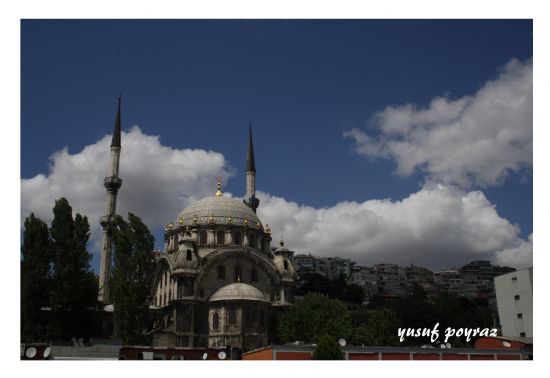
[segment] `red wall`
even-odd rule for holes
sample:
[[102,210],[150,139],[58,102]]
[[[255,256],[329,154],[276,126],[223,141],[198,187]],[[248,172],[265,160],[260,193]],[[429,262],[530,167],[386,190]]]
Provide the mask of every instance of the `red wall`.
[[413,356],[413,360],[439,360],[440,358],[439,354],[428,354],[418,353],[414,353]]
[[497,354],[497,360],[520,360],[521,358],[522,357],[518,354]]
[[247,354],[243,354],[242,357],[243,360],[272,360],[272,349],[273,348],[270,347],[263,349],[252,352]]
[[468,360],[468,355],[464,354],[442,354],[442,360]]
[[378,360],[378,353],[348,353],[348,359],[351,360]]
[[410,360],[410,354],[408,353],[382,353],[382,360]]
[[471,360],[494,360],[494,355],[492,354],[484,354],[486,355],[480,354],[471,354],[470,357]]
[[276,360],[311,360],[311,354],[308,352],[276,352]]

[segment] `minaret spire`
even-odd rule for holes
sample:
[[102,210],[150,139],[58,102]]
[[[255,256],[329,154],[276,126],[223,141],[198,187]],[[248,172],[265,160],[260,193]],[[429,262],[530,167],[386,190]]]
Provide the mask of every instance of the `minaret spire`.
[[111,147],[121,147],[121,95],[119,95],[118,98],[118,104],[113,133]]
[[252,133],[252,122],[249,125],[249,126],[247,157],[246,182],[246,191],[244,203],[247,204],[255,213],[259,203],[259,199],[256,198],[255,193],[255,178],[256,172],[253,146]]
[[253,145],[252,132],[252,123],[249,123],[248,147],[247,154],[247,172],[256,172],[255,166],[254,153]]
[[123,181],[118,177],[119,173],[119,166],[121,147],[121,96],[119,95],[111,146],[111,156],[109,170],[109,176],[105,177],[104,183],[107,193],[105,215],[100,218],[100,223],[103,229],[103,236],[102,251],[100,265],[100,270],[98,300],[105,304],[110,303],[110,278],[112,262],[112,248],[113,244],[112,229],[116,212],[116,205],[117,193]]

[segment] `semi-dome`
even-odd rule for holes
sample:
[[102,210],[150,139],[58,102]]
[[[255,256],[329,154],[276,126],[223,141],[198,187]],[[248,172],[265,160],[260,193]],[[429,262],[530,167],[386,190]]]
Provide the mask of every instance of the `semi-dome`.
[[250,285],[241,282],[237,282],[225,286],[219,289],[210,297],[209,302],[219,301],[238,300],[260,301],[265,302],[269,302],[260,291],[256,288]]
[[241,201],[235,198],[219,196],[210,196],[202,199],[185,208],[180,214],[174,223],[175,225],[179,224],[190,225],[196,224],[200,225],[217,224],[231,224],[241,226],[247,225],[252,228],[263,228],[260,220],[254,211]]

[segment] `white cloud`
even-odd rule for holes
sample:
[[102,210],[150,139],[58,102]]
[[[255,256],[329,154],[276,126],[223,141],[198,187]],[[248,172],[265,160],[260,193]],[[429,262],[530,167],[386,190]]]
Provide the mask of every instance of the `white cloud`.
[[[191,200],[214,194],[216,177],[221,176],[227,179],[231,174],[227,167],[227,163],[223,155],[212,151],[170,148],[162,145],[158,137],[143,134],[138,127],[133,127],[129,132],[122,135],[123,144],[121,152],[120,175],[123,181],[118,197],[116,212],[125,216],[130,211],[141,217],[150,228],[156,228],[173,219]],[[98,221],[100,216],[104,214],[106,196],[102,178],[108,175],[111,136],[106,136],[95,143],[87,146],[78,153],[70,154],[66,148],[51,155],[50,174],[21,180],[21,212],[22,220],[32,212],[49,223],[52,218],[52,209],[55,199],[66,196],[74,211],[88,216],[92,230],[92,240],[97,250],[100,228]]]
[[396,160],[398,175],[408,176],[419,170],[425,172],[428,180],[459,185],[464,188],[479,186],[483,187],[497,185],[503,181],[509,172],[516,172],[524,168],[530,169],[532,165],[533,147],[533,76],[532,61],[522,62],[512,59],[502,70],[496,80],[488,82],[473,95],[454,100],[444,97],[435,97],[427,108],[423,109],[411,104],[400,106],[390,106],[375,115],[370,122],[374,129],[370,134],[354,127],[343,135],[353,139],[357,153],[372,158],[387,158]]
[[368,265],[383,262],[391,262],[401,264],[414,264],[435,268],[459,266],[475,259],[488,259],[500,264],[508,264],[518,267],[532,266],[532,240],[525,241],[519,237],[519,228],[498,215],[495,208],[480,191],[465,192],[445,185],[433,185],[425,187],[401,201],[373,200],[362,202],[342,202],[327,208],[315,208],[301,205],[264,193],[260,193],[261,203],[258,212],[264,223],[269,223],[273,233],[274,243],[283,234],[288,246],[298,252],[306,252],[324,256],[338,256],[351,258],[360,264]]
[[[341,202],[331,207],[317,208],[302,205],[265,193],[259,193],[261,203],[258,212],[264,223],[270,223],[276,245],[280,234],[284,235],[288,246],[298,252],[309,252],[320,255],[349,257],[362,264],[389,262],[404,264],[413,263],[430,267],[439,267],[465,263],[478,258],[487,258],[499,263],[523,266],[532,266],[532,241],[520,239],[518,227],[501,218],[494,207],[481,192],[465,192],[449,186],[437,185],[427,186],[401,201],[375,200],[363,202]],[[120,172],[123,183],[118,196],[117,212],[124,215],[130,211],[140,216],[152,230],[175,218],[180,211],[194,200],[213,194],[216,176],[230,177],[231,173],[222,154],[210,151],[169,148],[162,145],[157,137],[144,134],[135,126],[128,133],[124,133]],[[107,175],[110,137],[106,136],[75,154],[70,154],[66,148],[52,155],[49,174],[21,180],[22,218],[32,212],[49,223],[51,219],[51,210],[55,199],[65,196],[76,211],[88,216],[92,227],[92,252],[99,253],[100,230],[98,219],[104,213],[105,197],[103,178]]]

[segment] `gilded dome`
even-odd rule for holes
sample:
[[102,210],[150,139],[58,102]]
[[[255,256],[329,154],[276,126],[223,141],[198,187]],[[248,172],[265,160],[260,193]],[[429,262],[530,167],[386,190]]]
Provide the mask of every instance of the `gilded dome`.
[[256,228],[259,223],[259,229],[264,229],[260,220],[254,211],[240,200],[235,198],[219,196],[210,196],[202,199],[190,205],[182,211],[174,223],[176,225],[182,220],[184,225],[192,225],[196,224],[200,225],[217,224],[231,224],[239,226],[244,226],[246,222],[249,227]]
[[210,297],[209,301],[212,302],[216,301],[233,300],[245,300],[256,301],[269,302],[260,291],[256,288],[250,285],[243,283],[237,282],[225,286],[219,289]]

